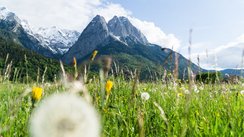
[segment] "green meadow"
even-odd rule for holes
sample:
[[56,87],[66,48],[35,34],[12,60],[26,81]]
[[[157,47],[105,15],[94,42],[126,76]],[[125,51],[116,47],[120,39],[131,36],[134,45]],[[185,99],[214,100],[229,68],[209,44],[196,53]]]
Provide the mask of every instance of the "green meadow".
[[[101,132],[101,137],[159,137],[170,136],[174,137],[183,136],[227,136],[240,137],[244,136],[244,88],[243,83],[235,84],[226,84],[222,83],[214,84],[206,84],[196,83],[190,86],[188,83],[172,82],[157,81],[151,82],[141,82],[137,80],[126,80],[122,77],[116,77],[110,76],[109,79],[113,82],[113,86],[108,97],[104,89],[104,83],[99,78],[95,78],[85,85],[92,99],[92,104],[96,109],[100,116],[101,123],[102,127]],[[29,136],[29,119],[33,110],[37,107],[42,100],[51,95],[61,92],[66,92],[69,90],[63,82],[43,83],[34,83],[22,84],[17,82],[5,81],[1,81],[0,86],[0,135],[3,137],[24,137]],[[36,86],[43,87],[43,95],[40,101],[32,108],[32,100],[31,89]],[[145,92],[151,97],[144,99],[141,94]]]

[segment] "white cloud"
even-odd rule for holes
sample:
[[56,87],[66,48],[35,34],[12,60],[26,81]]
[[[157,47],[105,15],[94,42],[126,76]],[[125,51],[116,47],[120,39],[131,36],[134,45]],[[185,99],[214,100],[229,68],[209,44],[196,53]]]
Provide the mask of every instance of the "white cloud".
[[128,17],[132,16],[132,12],[123,8],[120,4],[108,3],[106,4],[105,4],[99,7],[99,8],[94,11],[94,15],[98,14],[103,16],[105,19],[107,21],[114,17],[115,15],[119,16],[123,16]]
[[151,43],[157,44],[162,46],[165,47],[172,48],[172,46],[174,50],[178,50],[178,49],[180,46],[180,41],[173,35],[175,34],[167,34],[165,33],[158,27],[152,22],[144,21],[142,21],[136,18],[132,17],[128,18],[131,20],[132,24],[133,24],[139,28]]
[[[200,63],[201,67],[211,69],[209,68],[213,69],[218,68],[216,69],[223,68],[221,69],[228,68],[238,68],[242,67],[241,61],[242,57],[242,53],[244,49],[244,34],[243,34],[232,42],[230,42],[226,44],[218,46],[214,46],[217,48],[213,48],[213,46],[210,46],[206,44],[205,46],[200,46],[196,47],[198,50],[192,53],[192,59],[196,64],[197,62],[197,56],[201,57],[200,58]],[[204,45],[203,43],[201,44],[197,44],[200,45]],[[208,50],[207,48],[209,47],[209,49]],[[207,51],[209,52],[206,52],[206,48]]]
[[49,0],[1,0],[1,4],[17,14],[20,18],[28,20],[29,23],[36,28],[41,27],[47,27],[56,26],[61,28],[79,30],[77,31],[82,31],[94,16],[97,14],[104,16],[107,21],[115,15],[120,16],[124,16],[128,17],[132,24],[139,28],[142,32],[148,38],[149,42],[160,45],[164,47],[172,48],[173,47],[176,51],[180,45],[180,41],[172,34],[166,34],[158,27],[154,23],[146,21],[143,21],[132,16],[132,12],[124,8],[120,4],[108,3],[103,2],[100,0]]
[[93,11],[92,9],[94,9],[101,4],[100,0],[71,0],[73,1],[67,0],[1,0],[1,4],[2,4],[12,11],[16,13],[20,18],[28,20],[29,23],[35,27],[46,27],[57,26],[62,28],[73,29],[77,29],[84,28],[84,25],[88,23],[93,14],[92,15]]

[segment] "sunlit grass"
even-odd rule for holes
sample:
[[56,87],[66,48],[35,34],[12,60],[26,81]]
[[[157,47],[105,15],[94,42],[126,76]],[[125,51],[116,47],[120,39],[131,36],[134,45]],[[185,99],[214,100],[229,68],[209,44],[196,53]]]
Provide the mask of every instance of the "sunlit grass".
[[[103,129],[102,130],[102,136],[130,136],[132,137],[139,136],[141,130],[140,125],[139,118],[143,120],[143,128],[145,136],[149,137],[174,136],[244,136],[244,95],[240,93],[244,88],[241,84],[237,85],[220,84],[218,85],[197,85],[199,92],[192,91],[188,92],[188,84],[177,85],[173,84],[165,85],[160,82],[150,83],[138,83],[135,92],[135,96],[132,96],[133,82],[129,81],[125,81],[118,78],[113,80],[113,87],[108,98],[103,105],[102,101],[106,100],[102,98],[101,89],[98,80],[96,80],[91,83],[87,84],[88,90],[93,99],[93,103],[101,115]],[[34,85],[31,85],[7,83],[0,83],[0,122],[1,134],[3,137],[22,136],[28,136],[28,122],[31,112],[31,93],[25,92]],[[43,99],[52,94],[65,91],[65,88],[60,84],[55,83],[53,84],[45,84]],[[150,97],[148,100],[143,100],[140,95],[144,92],[149,93]],[[156,102],[165,114],[163,117],[161,111],[155,104]]]

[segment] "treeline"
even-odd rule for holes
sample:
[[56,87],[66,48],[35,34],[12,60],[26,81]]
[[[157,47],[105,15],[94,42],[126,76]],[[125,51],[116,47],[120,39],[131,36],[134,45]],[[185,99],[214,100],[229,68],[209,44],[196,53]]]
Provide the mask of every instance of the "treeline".
[[[9,33],[0,33],[0,71],[2,76],[7,75],[8,75],[9,80],[16,80],[24,82],[28,77],[28,81],[36,81],[41,80],[42,76],[44,75],[45,80],[50,81],[54,81],[55,77],[59,77],[61,69],[60,70],[60,65],[58,60],[56,60],[44,57],[43,56],[31,51],[26,49],[12,39],[8,38]],[[67,67],[65,67],[67,71],[71,71],[71,68],[66,66]]]

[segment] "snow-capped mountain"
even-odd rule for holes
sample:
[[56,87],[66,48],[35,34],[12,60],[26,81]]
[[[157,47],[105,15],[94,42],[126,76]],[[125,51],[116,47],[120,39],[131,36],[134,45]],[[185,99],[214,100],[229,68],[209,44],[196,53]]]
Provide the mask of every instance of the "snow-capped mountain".
[[23,21],[19,18],[14,13],[9,11],[8,9],[4,7],[0,7],[0,27],[2,35],[6,36],[7,35],[9,39],[11,39],[16,42],[20,44],[22,46],[30,50],[34,51],[47,57],[54,57],[54,55],[49,48],[50,47],[45,47],[41,45],[40,44],[40,43],[35,37],[32,33],[32,32],[26,21]]
[[10,12],[7,8],[3,7],[0,6],[0,20],[11,20],[9,21],[17,20],[15,21],[20,22],[21,21],[14,13]]
[[11,26],[9,26],[6,25],[6,27],[8,27],[9,30],[10,28],[11,27],[12,31],[15,32],[21,27],[21,21],[14,13],[10,12],[7,8],[3,7],[0,6],[0,20],[1,22],[5,21],[12,22]]
[[149,44],[146,38],[137,28],[133,26],[127,18],[123,17],[118,17],[116,16],[107,23],[103,17],[99,15],[93,18],[93,19],[84,30],[77,41],[69,50],[64,56],[63,59],[66,63],[70,63],[75,56],[78,60],[86,56],[95,49],[98,48],[98,45],[103,46],[107,45],[109,42],[113,41],[117,41],[124,45],[128,46],[132,43],[139,43],[144,45],[148,45]]
[[75,56],[78,60],[79,59],[85,56],[94,50],[98,44],[104,43],[105,41],[110,35],[105,19],[101,16],[97,15],[88,25],[84,30],[81,35],[77,41],[69,50],[64,56],[65,56],[64,59],[66,63],[70,62]]
[[128,19],[129,18],[124,17],[120,17],[114,16],[108,23],[108,27],[110,32],[115,36],[119,38],[121,40],[125,42],[129,42],[129,40],[133,40],[131,41],[136,42],[146,45],[149,43],[146,37],[134,26],[131,23]]
[[[170,70],[174,68],[172,62],[174,62],[174,56],[172,56],[172,60],[166,65],[162,66],[165,62],[170,54],[175,55],[179,53],[173,51],[167,52],[165,50],[161,50],[160,46],[149,43],[146,37],[134,26],[130,22],[126,17],[118,17],[116,16],[106,23],[105,19],[101,16],[97,15],[88,25],[81,34],[75,31],[64,30],[56,27],[34,29],[29,25],[27,21],[19,19],[16,15],[5,8],[1,7],[0,10],[0,37],[7,35],[10,39],[15,40],[22,46],[50,58],[62,59],[66,64],[70,64],[75,56],[78,62],[78,63],[89,58],[94,50],[98,50],[98,56],[108,55],[113,57],[114,60],[124,66],[128,65],[133,69],[137,67],[143,70],[147,70],[149,66],[156,71],[160,66]],[[183,70],[187,70],[188,64],[188,60],[182,56],[178,54],[179,60],[179,66],[180,72],[184,72]],[[196,72],[200,69],[193,63],[191,68]],[[180,74],[183,78],[183,74]]]
[[[32,28],[26,20],[22,20],[18,17],[14,13],[10,11],[6,8],[4,7],[0,7],[0,20],[3,21],[15,22],[15,26],[12,29],[12,31],[16,32],[18,28],[23,28],[24,31],[31,37],[37,41],[36,45],[34,45],[38,48],[42,47],[49,50],[55,55],[60,56],[64,54],[76,41],[78,38],[80,34],[79,32],[70,30],[60,29],[56,27],[46,28],[38,28],[36,29]],[[45,52],[40,54],[44,54],[45,56]]]
[[[139,68],[143,71],[148,70],[148,67],[156,71],[154,72],[161,72],[160,67],[167,69],[171,71],[174,69],[175,56],[178,55],[179,67],[179,75],[181,78],[186,76],[184,73],[188,67],[189,61],[181,55],[169,49],[163,51],[160,46],[153,44],[149,43],[146,37],[141,33],[139,29],[132,25],[128,19],[124,17],[118,17],[116,16],[107,23],[104,18],[104,17],[97,15],[88,25],[81,34],[79,38],[75,44],[71,47],[67,53],[65,53],[62,59],[66,64],[71,64],[74,56],[76,58],[78,63],[82,63],[83,61],[88,60],[94,50],[98,50],[98,56],[112,56],[115,62],[122,66],[126,66],[131,69]],[[199,68],[193,63],[191,67],[194,73],[198,72]],[[168,60],[170,55],[172,60],[168,61]]]
[[56,27],[52,27],[50,28],[40,28],[36,30],[34,35],[41,43],[41,45],[45,45],[50,47],[51,48],[52,48],[55,53],[62,54],[66,53],[71,46],[76,42],[80,34],[80,33],[76,31],[70,30],[61,29]]

